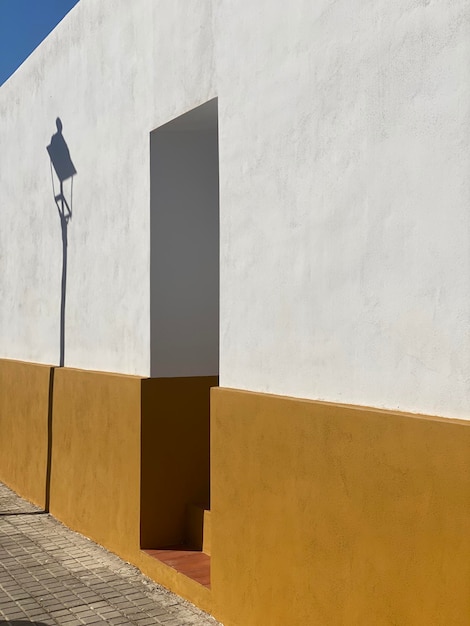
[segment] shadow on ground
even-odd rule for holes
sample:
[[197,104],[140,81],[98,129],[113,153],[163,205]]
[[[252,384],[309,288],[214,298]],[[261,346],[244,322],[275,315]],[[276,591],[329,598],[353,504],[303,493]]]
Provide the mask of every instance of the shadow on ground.
[[0,620],[0,625],[19,626],[29,625],[30,626],[49,626],[49,625],[43,622],[30,621],[26,620],[20,620],[8,621]]
[[[42,510],[38,510],[40,511],[36,511],[18,512],[19,511],[11,512],[0,512],[0,517],[27,515],[47,515],[47,512]],[[1,622],[0,622],[1,625],[3,623]]]

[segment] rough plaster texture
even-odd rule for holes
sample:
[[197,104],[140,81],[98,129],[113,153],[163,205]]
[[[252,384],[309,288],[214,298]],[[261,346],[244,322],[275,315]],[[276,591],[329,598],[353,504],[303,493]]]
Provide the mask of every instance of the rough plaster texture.
[[[53,196],[49,161],[46,148],[55,129],[56,116],[63,121],[63,133],[77,171],[73,186],[73,216],[68,228],[68,267],[66,305],[65,365],[76,367],[143,375],[150,374],[150,298],[149,289],[150,245],[150,211],[149,132],[156,127],[213,97],[211,2],[171,0],[132,2],[117,0],[111,8],[106,0],[82,0],[0,90],[0,143],[1,147],[0,188],[1,223],[0,234],[0,356],[49,363],[59,362],[59,322],[61,291],[62,244],[60,222]],[[70,181],[65,182],[65,193],[70,195]]]
[[470,610],[470,454],[470,421],[422,417],[367,408],[338,405],[219,388],[212,390],[212,438],[211,479],[212,553],[211,566],[214,612],[226,626],[428,626],[468,626]]
[[373,0],[267,1],[115,1],[112,12],[104,0],[83,0],[0,91],[1,199],[0,343],[2,356],[44,362],[57,361],[61,240],[59,223],[52,197],[45,149],[59,114],[78,174],[74,186],[74,217],[69,229],[66,365],[148,375],[150,369],[149,131],[217,95],[219,99],[221,241],[220,384],[229,387],[465,418],[470,417],[470,303],[469,214],[470,9],[466,0]]
[[466,1],[339,1],[245,2],[219,2],[216,51],[220,125],[221,281],[221,386],[465,418],[470,417],[470,265],[469,261],[470,203],[470,82],[468,72],[470,53],[470,7]]

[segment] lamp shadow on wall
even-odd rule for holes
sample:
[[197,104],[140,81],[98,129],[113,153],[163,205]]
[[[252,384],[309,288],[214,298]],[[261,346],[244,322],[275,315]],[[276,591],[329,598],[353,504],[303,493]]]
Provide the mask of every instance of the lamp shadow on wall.
[[[60,320],[60,342],[59,367],[64,367],[65,361],[65,322],[67,271],[68,227],[73,215],[73,177],[78,173],[71,158],[69,149],[62,132],[63,128],[61,119],[57,117],[56,122],[57,132],[52,135],[50,143],[46,148],[50,158],[51,179],[53,200],[57,209],[60,221],[62,241],[62,264],[61,287]],[[50,370],[48,417],[48,440],[46,470],[45,511],[49,512],[52,451],[52,419],[54,376],[54,366]],[[69,190],[67,194],[64,184],[66,181],[70,181]],[[58,194],[56,190],[55,177],[58,181]]]
[[[50,158],[52,189],[53,196],[60,220],[62,239],[62,267],[61,290],[60,323],[60,345],[59,366],[63,368],[65,360],[65,317],[66,295],[67,271],[68,225],[72,218],[73,192],[73,177],[78,173],[71,159],[70,152],[62,132],[63,126],[61,120],[57,117],[56,122],[57,131],[51,138],[51,142],[46,148]],[[70,192],[66,195],[64,183],[70,179]],[[54,178],[54,170],[59,184],[59,189],[57,194]]]

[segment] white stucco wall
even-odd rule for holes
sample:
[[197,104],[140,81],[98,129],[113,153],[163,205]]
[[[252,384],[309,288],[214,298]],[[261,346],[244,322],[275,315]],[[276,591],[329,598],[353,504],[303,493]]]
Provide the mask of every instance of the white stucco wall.
[[74,216],[69,228],[66,365],[141,374],[150,374],[150,131],[217,95],[219,106],[220,212],[220,384],[228,387],[466,418],[470,417],[470,149],[470,78],[470,8],[465,0],[324,0],[260,1],[196,0],[115,0],[111,11],[107,0],[82,0],[0,91],[0,261],[0,356],[53,363],[58,359],[61,243],[59,222],[51,192],[46,147],[58,115],[78,173],[74,183]]
[[158,0],[114,0],[111,8],[108,0],[82,0],[0,90],[0,264],[0,357],[54,363],[59,360],[59,329],[62,246],[60,223],[53,197],[49,161],[45,148],[55,130],[55,118],[61,117],[64,135],[77,171],[73,189],[73,217],[68,228],[68,259],[65,364],[69,366],[144,375],[150,374],[150,220],[149,131],[215,96],[212,56],[212,3],[205,0]]
[[217,20],[217,66],[220,124],[221,281],[221,386],[466,418],[470,417],[470,82],[468,72],[470,56],[470,5],[464,0],[335,1],[221,2]]

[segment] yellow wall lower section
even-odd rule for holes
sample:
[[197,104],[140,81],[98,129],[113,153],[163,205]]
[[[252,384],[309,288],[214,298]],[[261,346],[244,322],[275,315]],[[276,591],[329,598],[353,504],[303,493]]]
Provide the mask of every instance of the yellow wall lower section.
[[51,513],[70,527],[82,533],[128,560],[134,560],[139,543],[140,479],[140,406],[141,378],[59,368],[55,372],[53,412],[53,443],[51,485]]
[[467,626],[470,622],[470,422],[429,418],[216,388],[212,392],[212,446],[212,589],[215,615],[227,626],[387,626]]
[[[190,496],[196,497],[201,489],[207,495],[209,476],[209,452],[208,448],[209,404],[209,380],[181,379],[162,380],[59,368],[55,372],[53,414],[53,442],[50,509],[52,514],[68,526],[94,540],[140,568],[145,574],[206,610],[212,609],[210,591],[141,551],[140,546],[141,500],[141,466],[146,487],[142,519],[147,532],[161,538],[160,530],[182,523],[175,512],[175,504]],[[205,467],[196,467],[202,451],[197,448],[201,439],[205,442]],[[202,434],[197,432],[197,422],[204,427]],[[194,448],[192,455],[189,443],[191,435]],[[200,485],[203,477],[206,485]]]
[[49,366],[0,359],[0,480],[29,500],[44,508],[46,501],[46,481],[48,457],[48,427],[50,376],[51,370]]
[[133,563],[150,577],[216,615],[227,626],[347,626],[380,625],[417,626],[468,626],[470,613],[470,422],[439,419],[216,388],[212,390],[211,445],[211,516],[212,592],[141,551],[141,524],[145,548],[181,538],[183,504],[207,504],[208,444],[208,390],[216,378],[154,380],[60,368],[55,369],[52,408],[50,412],[51,367],[0,360],[0,479],[31,500],[44,506],[48,489],[48,439],[52,445],[50,495],[50,510],[58,519]]

